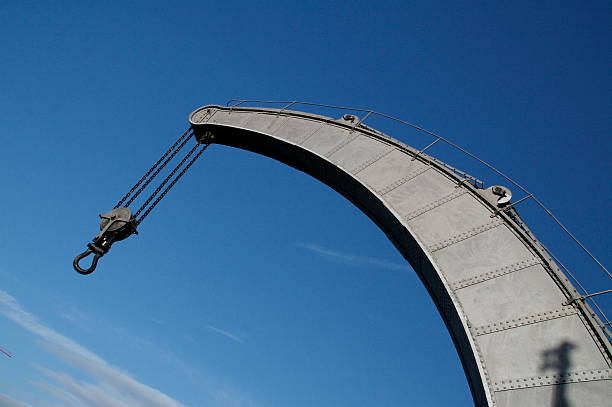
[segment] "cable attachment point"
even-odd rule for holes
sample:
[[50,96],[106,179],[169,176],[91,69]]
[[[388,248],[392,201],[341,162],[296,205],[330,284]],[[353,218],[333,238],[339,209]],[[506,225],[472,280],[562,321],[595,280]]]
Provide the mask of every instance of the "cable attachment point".
[[[113,243],[124,239],[133,234],[137,234],[135,217],[128,207],[121,207],[112,210],[105,214],[99,215],[100,219],[100,232],[94,237],[92,242],[87,245],[88,249],[74,258],[73,262],[73,266],[76,271],[81,274],[89,274],[93,272],[97,266],[98,260],[109,251]],[[92,262],[89,268],[85,269],[79,266],[79,261],[93,253],[94,255]]]
[[197,142],[200,144],[207,144],[214,143],[216,139],[215,135],[210,131],[206,131],[204,132],[199,132],[195,133],[195,137]]

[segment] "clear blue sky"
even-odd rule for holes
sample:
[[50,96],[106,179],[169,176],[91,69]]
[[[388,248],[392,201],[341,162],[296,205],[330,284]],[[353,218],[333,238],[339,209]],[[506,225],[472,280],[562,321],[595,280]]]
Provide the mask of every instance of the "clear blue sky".
[[[266,158],[220,146],[213,146],[140,227],[140,235],[116,244],[93,275],[84,277],[72,271],[71,260],[97,231],[97,214],[107,211],[187,125],[187,115],[198,106],[240,98],[301,100],[376,109],[417,123],[451,139],[497,165],[537,195],[608,265],[610,261],[612,70],[609,2],[343,2],[119,2],[6,0],[0,3],[0,178],[2,215],[0,241],[0,346],[13,352],[13,359],[0,355],[0,406],[151,406],[290,407],[469,406],[473,404],[458,357],[435,307],[411,269],[371,221],[334,191],[301,173]],[[590,289],[610,288],[609,280],[581,255],[526,203],[523,208],[537,235],[563,259]],[[491,184],[498,181],[461,157],[430,151]],[[430,141],[399,132],[391,135],[421,148]],[[601,298],[610,314],[612,300]]]

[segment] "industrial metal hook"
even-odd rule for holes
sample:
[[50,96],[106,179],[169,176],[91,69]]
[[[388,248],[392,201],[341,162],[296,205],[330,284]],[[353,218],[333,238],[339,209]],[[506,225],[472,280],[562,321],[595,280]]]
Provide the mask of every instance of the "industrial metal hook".
[[[79,273],[84,275],[91,274],[96,268],[99,259],[109,251],[114,242],[122,240],[133,234],[137,234],[136,227],[136,221],[129,208],[125,207],[115,208],[109,212],[100,216],[100,232],[94,237],[92,242],[87,245],[88,249],[74,258],[73,263],[73,268]],[[90,254],[94,254],[90,267],[85,269],[80,266],[79,262]]]
[[[82,253],[76,256],[73,261],[73,266],[76,271],[81,274],[85,275],[90,274],[96,269],[98,261],[106,252],[92,243],[87,244],[88,249]],[[79,266],[79,262],[84,258],[88,256],[93,253],[95,253],[91,264],[89,268],[84,269]]]

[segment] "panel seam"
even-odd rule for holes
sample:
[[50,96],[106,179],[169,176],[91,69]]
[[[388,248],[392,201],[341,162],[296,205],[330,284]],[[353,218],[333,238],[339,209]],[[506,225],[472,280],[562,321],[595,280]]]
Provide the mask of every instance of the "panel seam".
[[[271,115],[267,113],[256,113],[254,114],[243,124],[245,127],[251,124],[251,121],[255,119],[260,115],[267,116],[275,116],[268,124],[266,129],[264,130],[269,131],[271,126],[272,126],[279,120],[280,116],[278,115]],[[282,127],[282,123],[286,122],[286,117],[283,117],[280,122],[280,124],[279,128]],[[275,133],[274,131],[270,131],[270,135]]]
[[392,147],[391,148],[385,151],[365,162],[360,165],[353,170],[351,172],[352,175],[356,175],[373,164],[386,156],[392,152],[396,150],[396,148]]
[[487,223],[451,237],[434,244],[428,246],[427,250],[431,253],[445,248],[454,244],[462,241],[499,226],[503,224],[503,220],[499,219],[495,219]]
[[379,195],[383,196],[392,191],[398,187],[411,180],[431,169],[432,167],[428,166],[424,166],[412,171],[412,172],[400,179],[381,189],[376,191]]
[[477,336],[481,336],[506,330],[529,325],[577,314],[579,312],[572,307],[565,307],[549,311],[537,313],[512,319],[511,320],[499,321],[477,327],[474,328],[474,332]]
[[404,216],[405,221],[409,221],[430,211],[463,195],[468,193],[468,191],[464,189],[455,189],[453,192],[424,206],[412,211]]
[[570,383],[607,380],[612,380],[612,369],[597,369],[577,371],[555,374],[529,377],[505,379],[497,381],[493,383],[493,391],[497,392],[528,388],[547,386]]
[[306,136],[306,138],[298,143],[300,146],[307,142],[309,140],[318,132],[325,127],[325,123],[322,123],[319,127]]
[[325,155],[326,158],[331,159],[331,156],[337,152],[341,149],[349,144],[355,140],[359,137],[359,134],[354,133],[351,133],[347,134],[347,139],[343,140],[343,141],[333,148],[327,153]]
[[472,277],[463,279],[455,282],[452,285],[453,290],[457,290],[474,285],[502,276],[530,267],[534,265],[541,264],[541,259],[534,257],[533,258],[520,261],[505,266],[489,272],[485,272]]

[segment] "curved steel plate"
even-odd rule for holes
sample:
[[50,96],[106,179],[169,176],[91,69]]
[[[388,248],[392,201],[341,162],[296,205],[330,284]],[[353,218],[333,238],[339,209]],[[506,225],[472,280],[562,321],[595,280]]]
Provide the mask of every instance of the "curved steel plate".
[[437,306],[453,339],[467,376],[476,406],[587,405],[594,407],[608,405],[612,386],[611,345],[592,318],[590,308],[581,302],[563,305],[568,299],[578,295],[574,288],[542,249],[540,244],[505,212],[500,212],[485,191],[465,182],[441,163],[400,142],[370,128],[345,121],[301,112],[272,109],[205,106],[190,114],[190,121],[197,137],[206,142],[222,144],[248,150],[274,158],[311,175],[338,191],[357,206],[380,227],[418,274]]

